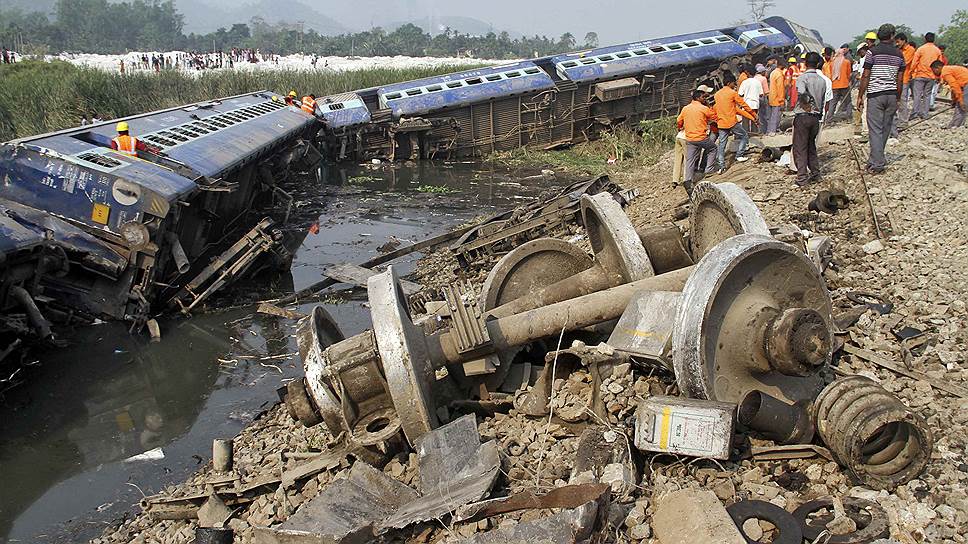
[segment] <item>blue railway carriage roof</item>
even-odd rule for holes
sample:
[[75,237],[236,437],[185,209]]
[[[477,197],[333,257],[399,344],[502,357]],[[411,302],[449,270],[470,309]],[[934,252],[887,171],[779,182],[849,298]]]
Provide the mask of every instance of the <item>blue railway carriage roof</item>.
[[724,59],[746,53],[746,49],[733,38],[719,31],[706,31],[601,48],[583,52],[558,55],[551,58],[559,76],[578,83],[612,79],[658,70],[669,66],[698,63]]
[[317,99],[318,114],[324,121],[327,127],[334,129],[347,127],[369,123],[371,119],[370,112],[359,95],[354,92],[349,92],[325,97]]
[[496,98],[505,98],[520,94],[545,91],[554,88],[554,81],[545,71],[530,61],[461,72],[379,87],[378,92],[381,108],[389,108],[395,118],[411,115],[421,115],[449,108],[455,108]]
[[730,31],[730,35],[737,40],[739,44],[748,49],[763,45],[772,49],[792,47],[797,43],[796,39],[765,23],[752,23],[739,26]]
[[144,213],[164,218],[173,203],[194,192],[203,176],[212,179],[220,178],[258,157],[265,151],[317,122],[313,116],[272,99],[272,93],[262,91],[254,93],[143,114],[126,118],[132,135],[159,149],[170,160],[169,167],[119,153],[110,148],[117,120],[12,141],[0,146],[0,181],[4,186],[5,198],[101,229],[118,233],[122,224],[129,221],[142,221]]

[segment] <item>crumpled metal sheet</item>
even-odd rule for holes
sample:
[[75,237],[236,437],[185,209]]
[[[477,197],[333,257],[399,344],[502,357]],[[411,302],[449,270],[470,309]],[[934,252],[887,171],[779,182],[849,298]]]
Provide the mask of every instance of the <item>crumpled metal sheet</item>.
[[382,524],[382,520],[401,507],[416,500],[419,496],[413,489],[387,476],[382,472],[363,462],[357,462],[350,470],[349,477],[332,483],[318,496],[302,506],[288,520],[276,527],[256,529],[256,542],[263,544],[301,544],[305,543],[350,544],[373,542],[378,529]]
[[[3,218],[2,222],[9,228],[16,228],[8,233],[6,228],[0,230],[0,235],[7,239],[8,234],[16,239],[25,240],[39,236],[42,240],[49,237],[50,241],[62,247],[68,252],[81,255],[79,260],[85,267],[114,276],[118,276],[127,264],[128,256],[120,253],[117,248],[47,212],[29,207],[7,199],[0,199],[0,214]],[[15,247],[14,238],[0,242],[0,247],[10,243]]]
[[500,473],[501,465],[500,451],[495,441],[481,444],[475,416],[471,413],[422,436],[414,445],[418,457],[419,483],[421,498],[406,505],[385,520],[384,529],[401,528],[413,523],[435,519],[454,511],[461,506],[481,499],[486,496],[495,483]]
[[500,452],[494,440],[481,445],[475,415],[468,415],[423,435],[416,443],[421,494],[361,461],[357,461],[351,470],[348,478],[334,482],[317,497],[300,507],[294,515],[278,527],[256,530],[256,542],[263,544],[299,544],[306,543],[351,544],[378,541],[378,536],[414,523],[440,518],[468,503],[478,501],[488,494],[500,474],[501,462]]

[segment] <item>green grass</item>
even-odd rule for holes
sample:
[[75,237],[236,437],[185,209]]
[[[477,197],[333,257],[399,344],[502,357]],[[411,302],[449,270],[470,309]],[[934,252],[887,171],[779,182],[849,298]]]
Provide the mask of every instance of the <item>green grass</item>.
[[[674,118],[661,118],[653,120],[643,121],[634,127],[619,127],[613,132],[603,133],[600,139],[561,150],[546,151],[524,148],[494,154],[488,157],[489,162],[520,168],[543,168],[583,175],[595,175],[619,169],[640,166],[650,166],[656,162],[660,156],[674,144],[676,131]],[[609,159],[614,159],[613,163],[609,165]]]
[[439,185],[421,185],[416,188],[417,192],[425,193],[442,194],[447,194],[457,192],[457,190],[450,187]]
[[206,72],[196,75],[175,72],[119,74],[91,68],[78,67],[65,62],[28,61],[11,65],[0,65],[0,141],[77,126],[83,116],[96,112],[105,120],[212,99],[265,89],[283,93],[293,89],[301,95],[312,93],[321,96],[469,69],[476,66],[440,66],[424,68],[376,68],[338,73],[301,70],[282,70]]

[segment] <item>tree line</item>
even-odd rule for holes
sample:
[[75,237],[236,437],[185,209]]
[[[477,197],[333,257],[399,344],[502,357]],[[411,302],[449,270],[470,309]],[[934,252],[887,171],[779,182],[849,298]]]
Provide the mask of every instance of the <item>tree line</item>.
[[0,46],[30,54],[52,54],[62,52],[117,54],[132,51],[155,51],[182,50],[199,52],[237,48],[259,49],[280,54],[305,53],[332,56],[358,55],[363,56],[394,55],[425,56],[474,56],[480,58],[521,58],[554,54],[573,50],[577,47],[597,47],[598,35],[590,31],[582,44],[569,32],[557,38],[542,36],[512,38],[507,32],[491,33],[481,36],[465,34],[448,29],[434,37],[414,24],[406,24],[390,31],[378,27],[365,31],[328,37],[298,24],[277,23],[272,24],[259,17],[205,34],[184,34],[184,16],[176,10],[172,0],[132,0],[110,3],[106,0],[56,0],[52,18],[43,13],[0,9]]

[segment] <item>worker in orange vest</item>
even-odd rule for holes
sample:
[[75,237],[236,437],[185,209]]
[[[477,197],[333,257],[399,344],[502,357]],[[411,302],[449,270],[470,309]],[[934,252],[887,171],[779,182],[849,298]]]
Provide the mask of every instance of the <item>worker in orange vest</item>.
[[942,60],[942,51],[934,44],[936,34],[929,32],[924,35],[925,43],[916,50],[912,60],[911,87],[914,104],[911,119],[918,117],[922,119],[927,119],[929,115],[930,96],[938,76],[932,71],[931,66],[935,61]]
[[122,121],[117,124],[116,129],[119,135],[111,141],[111,148],[129,156],[137,157],[137,151],[152,151],[149,147],[141,141],[134,137],[129,135],[129,127],[127,122]]
[[315,114],[316,102],[316,98],[314,94],[310,94],[310,95],[303,97],[301,109],[306,112],[311,114]]
[[801,71],[799,63],[796,58],[791,56],[788,60],[789,65],[786,72],[786,83],[788,87],[789,95],[789,108],[791,109],[795,108],[797,100],[797,92],[796,85],[798,77]]
[[950,88],[954,110],[954,116],[946,128],[954,128],[962,126],[964,124],[968,110],[968,100],[966,100],[966,94],[968,94],[968,67],[955,65],[948,66],[940,59],[933,62],[931,66],[932,72],[943,82]]
[[906,125],[910,118],[911,110],[909,103],[911,96],[911,83],[914,65],[913,62],[916,50],[915,46],[910,43],[905,33],[898,33],[895,37],[895,43],[904,58],[905,66],[903,74],[903,82],[902,95],[899,102],[897,121],[902,125]]

